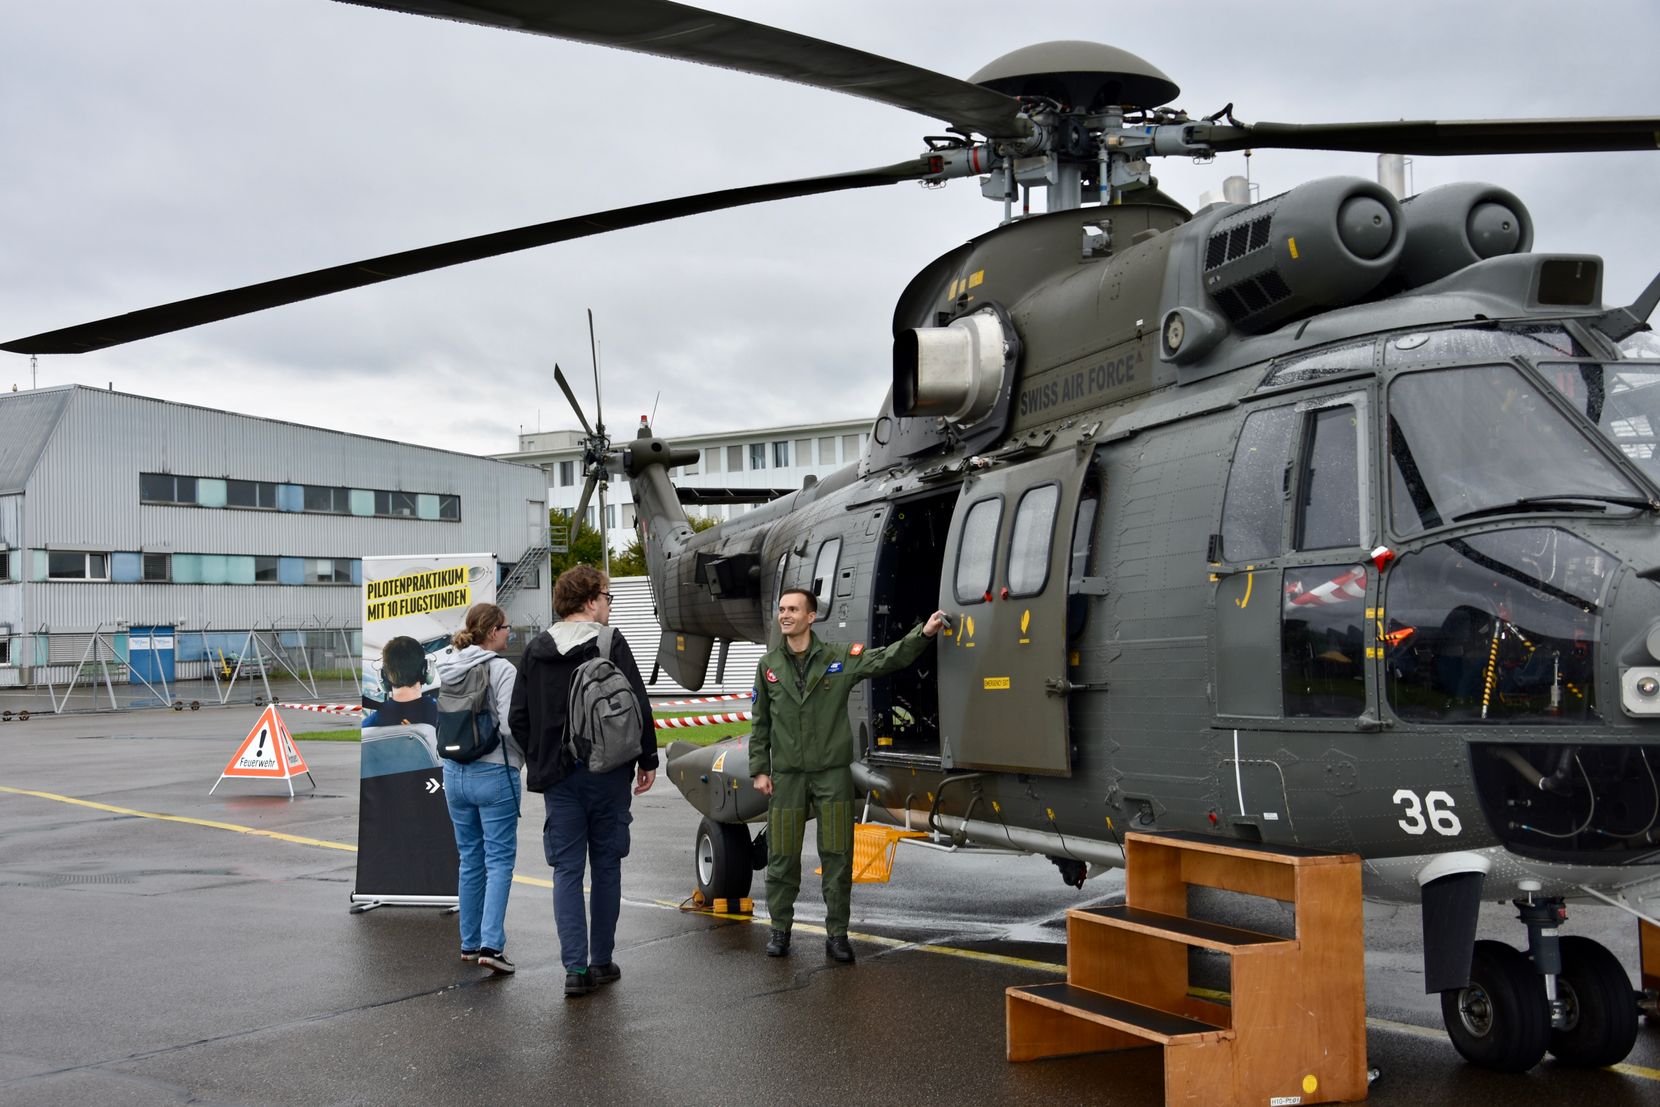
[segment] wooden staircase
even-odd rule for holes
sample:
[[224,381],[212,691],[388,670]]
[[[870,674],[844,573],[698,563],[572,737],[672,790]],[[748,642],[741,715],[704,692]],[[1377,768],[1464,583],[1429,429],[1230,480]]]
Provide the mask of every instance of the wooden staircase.
[[[1127,895],[1123,906],[1068,911],[1067,982],[1008,988],[1006,1002],[1008,1060],[1015,1061],[1158,1045],[1163,1048],[1165,1104],[1244,1105],[1307,1104],[1364,1100],[1367,1090],[1360,858],[1187,836],[1130,833],[1125,839]],[[1189,918],[1187,891],[1192,884],[1292,903],[1295,911],[1295,937],[1287,939]],[[1231,1004],[1190,994],[1188,952],[1195,947],[1228,955],[1231,972]]]

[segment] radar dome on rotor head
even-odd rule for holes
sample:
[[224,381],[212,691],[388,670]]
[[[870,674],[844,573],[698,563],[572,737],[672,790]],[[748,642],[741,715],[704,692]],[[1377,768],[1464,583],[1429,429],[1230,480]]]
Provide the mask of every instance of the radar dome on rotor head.
[[1151,108],[1166,104],[1179,95],[1179,87],[1158,69],[1133,53],[1103,44],[1069,39],[1030,45],[1001,56],[970,76],[969,81],[1013,97],[1044,96],[1072,107],[1094,112],[1109,106]]

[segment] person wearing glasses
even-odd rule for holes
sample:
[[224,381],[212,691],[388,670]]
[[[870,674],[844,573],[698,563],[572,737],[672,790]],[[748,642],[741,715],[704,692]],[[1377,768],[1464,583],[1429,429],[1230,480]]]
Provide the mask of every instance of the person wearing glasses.
[[504,609],[492,603],[478,603],[467,610],[463,627],[450,640],[456,652],[439,659],[437,673],[443,685],[459,684],[474,667],[485,666],[490,689],[485,701],[500,740],[496,747],[470,763],[443,760],[444,794],[454,827],[459,859],[458,887],[461,957],[505,976],[516,969],[505,953],[505,918],[516,855],[521,790],[520,773],[525,757],[508,720],[518,672],[504,655],[512,633]]
[[[621,977],[614,959],[615,934],[621,899],[621,860],[628,854],[631,795],[642,795],[654,782],[658,759],[652,713],[645,685],[628,644],[620,632],[611,636],[610,658],[634,689],[642,721],[639,757],[606,773],[594,773],[565,752],[566,711],[572,675],[581,664],[598,656],[599,629],[609,623],[612,600],[607,576],[590,566],[578,564],[560,575],[554,586],[554,609],[560,620],[530,641],[522,657],[510,715],[512,731],[524,743],[528,789],[542,794],[545,803],[544,850],[554,874],[553,904],[568,997],[582,996]],[[591,868],[591,898],[584,903],[584,866]]]

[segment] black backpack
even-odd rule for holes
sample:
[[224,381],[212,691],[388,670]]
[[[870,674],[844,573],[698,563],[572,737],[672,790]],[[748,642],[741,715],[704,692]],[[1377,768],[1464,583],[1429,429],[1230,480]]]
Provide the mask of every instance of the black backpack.
[[460,763],[470,763],[494,751],[500,743],[498,727],[489,706],[490,683],[488,669],[495,659],[489,659],[467,670],[459,681],[442,683],[439,688],[437,734],[439,756]]

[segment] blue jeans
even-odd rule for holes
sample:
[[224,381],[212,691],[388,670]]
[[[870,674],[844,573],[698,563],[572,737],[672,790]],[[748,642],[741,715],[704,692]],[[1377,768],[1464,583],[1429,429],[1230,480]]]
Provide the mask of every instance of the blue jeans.
[[[567,971],[583,970],[590,965],[603,965],[612,962],[621,895],[621,860],[630,852],[632,763],[606,773],[595,774],[580,766],[545,792],[544,849],[554,873],[553,904],[562,960]],[[591,865],[591,905],[584,902],[583,879],[585,862]]]
[[504,922],[516,856],[521,774],[498,763],[475,762],[465,764],[443,760],[445,798],[452,819],[459,856],[459,919],[461,947],[469,951],[485,947],[500,951],[505,948]]

